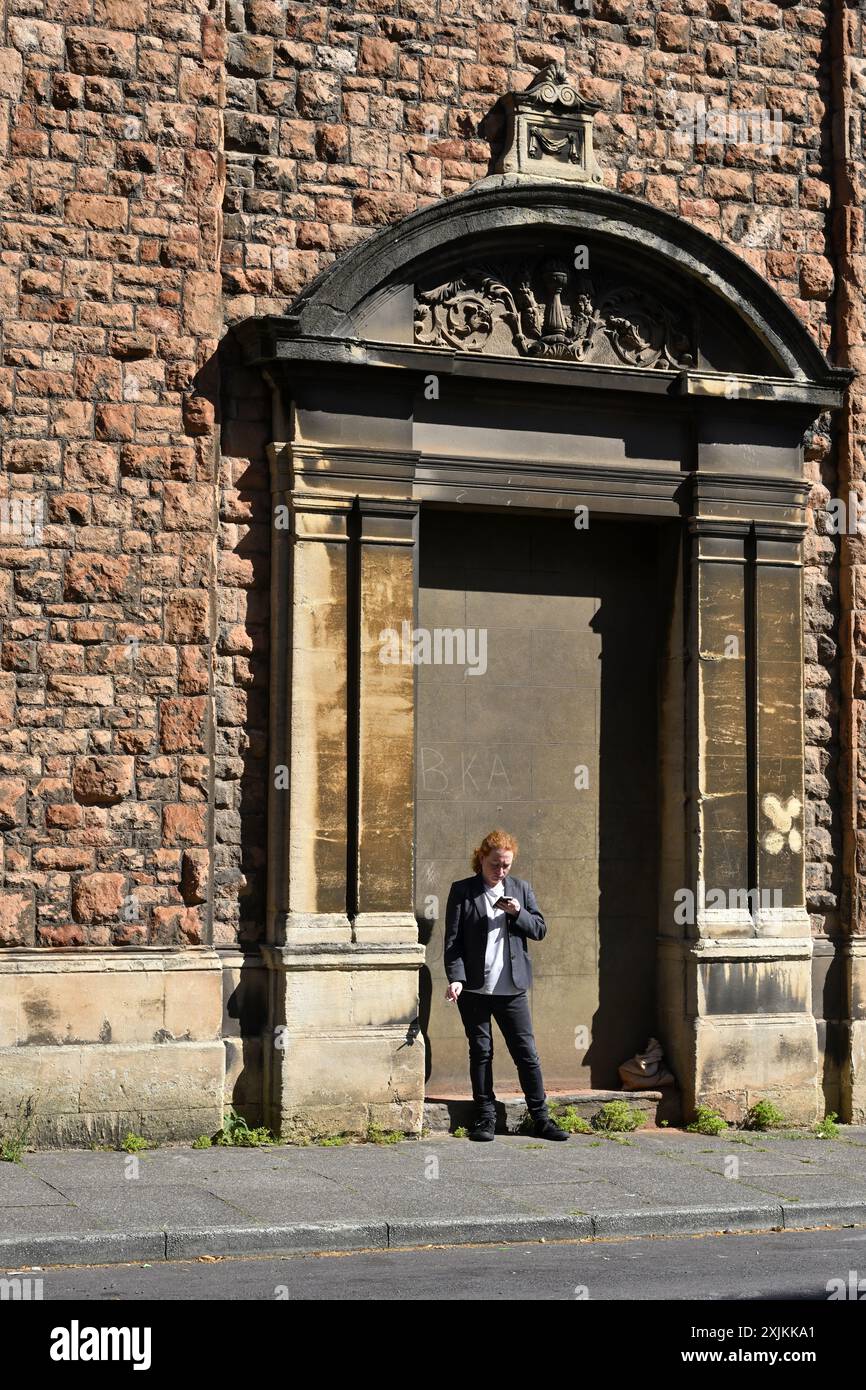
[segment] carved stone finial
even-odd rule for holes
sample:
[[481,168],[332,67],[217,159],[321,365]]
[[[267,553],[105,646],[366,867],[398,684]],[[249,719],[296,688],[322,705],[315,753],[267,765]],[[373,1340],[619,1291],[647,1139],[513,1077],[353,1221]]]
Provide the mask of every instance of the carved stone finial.
[[538,71],[527,88],[517,95],[523,98],[532,98],[535,104],[542,107],[550,107],[558,103],[566,107],[571,107],[580,101],[577,89],[570,84],[564,64],[552,62]]
[[520,175],[537,178],[600,183],[602,175],[594,155],[592,143],[592,119],[599,105],[582,97],[562,64],[553,62],[539,70],[527,88],[520,92],[509,92],[501,98],[481,129],[493,146],[492,172]]

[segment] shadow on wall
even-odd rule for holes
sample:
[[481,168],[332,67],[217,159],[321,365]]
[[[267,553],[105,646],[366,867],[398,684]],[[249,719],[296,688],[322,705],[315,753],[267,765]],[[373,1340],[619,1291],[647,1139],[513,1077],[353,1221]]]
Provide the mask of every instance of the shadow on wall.
[[263,1048],[266,1044],[268,972],[260,955],[247,953],[239,969],[223,970],[224,1011],[224,1041],[226,1049],[227,1101],[251,1126],[265,1123],[263,1096]]
[[266,971],[257,949],[265,936],[267,836],[271,509],[269,467],[266,450],[272,434],[270,389],[259,372],[245,366],[233,332],[227,333],[218,350],[221,419],[215,649],[214,658],[214,946],[244,953],[243,964],[225,972],[225,1032],[230,1103],[251,1123],[260,1123],[262,1100],[262,1034],[267,1018]]
[[221,462],[215,641],[215,817],[214,830],[215,860],[214,945],[255,947],[264,937],[266,886],[267,782],[271,508],[267,446],[271,433],[270,390],[258,372],[244,366],[231,333],[221,343]]

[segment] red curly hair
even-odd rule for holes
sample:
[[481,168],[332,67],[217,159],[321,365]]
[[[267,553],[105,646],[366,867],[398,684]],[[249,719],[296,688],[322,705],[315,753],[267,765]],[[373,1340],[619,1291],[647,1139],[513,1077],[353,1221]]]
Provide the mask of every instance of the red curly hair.
[[472,866],[475,873],[481,872],[482,860],[491,850],[497,849],[511,851],[516,858],[518,851],[518,843],[513,835],[501,829],[496,829],[488,834],[481,843],[474,851],[472,857]]

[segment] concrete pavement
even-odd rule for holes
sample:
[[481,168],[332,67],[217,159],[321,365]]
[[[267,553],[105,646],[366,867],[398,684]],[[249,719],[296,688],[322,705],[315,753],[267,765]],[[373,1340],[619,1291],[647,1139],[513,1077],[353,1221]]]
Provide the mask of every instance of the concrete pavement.
[[195,1256],[393,1248],[407,1246],[656,1235],[834,1226],[866,1226],[866,1127],[843,1127],[839,1140],[818,1140],[803,1130],[797,1137],[731,1132],[712,1138],[671,1129],[645,1129],[619,1139],[575,1134],[562,1144],[509,1134],[483,1145],[440,1133],[392,1144],[278,1146],[256,1149],[164,1147],[132,1156],[122,1152],[56,1151],[25,1154],[21,1164],[0,1163],[0,1267],[158,1260]]

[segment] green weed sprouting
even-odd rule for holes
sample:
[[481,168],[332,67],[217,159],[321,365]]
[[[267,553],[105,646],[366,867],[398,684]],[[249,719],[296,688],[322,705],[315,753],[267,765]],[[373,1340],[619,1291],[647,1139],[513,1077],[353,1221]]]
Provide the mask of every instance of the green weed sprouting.
[[695,1120],[685,1127],[688,1132],[697,1133],[707,1135],[716,1135],[727,1130],[728,1126],[723,1116],[716,1110],[709,1106],[699,1104],[696,1108],[696,1115]]

